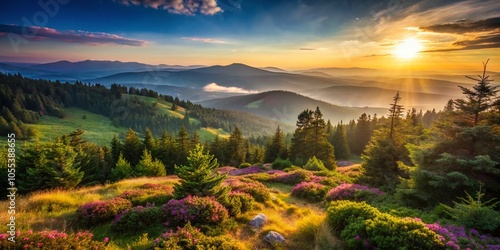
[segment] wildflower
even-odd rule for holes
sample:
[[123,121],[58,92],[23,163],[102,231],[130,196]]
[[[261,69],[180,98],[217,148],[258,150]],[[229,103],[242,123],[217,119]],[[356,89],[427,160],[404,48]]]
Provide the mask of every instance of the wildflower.
[[357,234],[355,238],[358,242],[360,240],[360,236],[358,235]]
[[108,243],[109,242],[109,238],[107,237],[104,238],[104,243]]

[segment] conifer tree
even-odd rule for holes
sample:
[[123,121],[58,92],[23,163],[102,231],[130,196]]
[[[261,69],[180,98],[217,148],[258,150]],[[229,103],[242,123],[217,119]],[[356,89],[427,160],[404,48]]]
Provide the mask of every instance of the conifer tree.
[[278,126],[274,135],[268,143],[266,148],[265,155],[265,162],[272,162],[276,159],[278,158],[285,159],[287,158],[286,146],[285,144],[283,131],[281,130],[279,126]]
[[238,167],[242,162],[243,164],[246,160],[246,154],[247,154],[245,145],[245,141],[239,128],[235,127],[227,142],[226,149],[227,160],[228,160],[227,164],[231,166]]
[[180,179],[180,182],[174,186],[174,195],[175,199],[181,199],[189,195],[200,196],[213,196],[217,198],[224,196],[228,190],[221,185],[227,175],[222,175],[215,171],[214,170],[219,166],[214,156],[206,153],[204,147],[198,144],[194,149],[189,152],[189,156],[187,158],[187,165],[175,166],[175,172]]
[[133,166],[135,166],[138,162],[142,153],[143,146],[139,138],[136,134],[132,129],[129,129],[129,132],[127,133],[123,147],[123,155],[126,160]]
[[166,172],[165,167],[162,162],[157,159],[153,159],[150,152],[146,149],[143,152],[143,154],[141,159],[135,167],[135,176],[145,176],[149,177],[162,176],[166,176]]
[[346,126],[341,123],[337,125],[331,137],[330,141],[334,147],[334,150],[336,159],[345,159],[345,160],[349,159],[350,155],[350,150],[347,138],[345,127]]
[[143,142],[144,148],[149,151],[152,152],[155,150],[156,144],[155,140],[149,128],[146,128],[145,134]]
[[132,176],[133,172],[131,165],[126,160],[123,155],[124,154],[120,154],[117,162],[115,168],[114,167],[111,171],[110,178],[112,181],[118,181]]

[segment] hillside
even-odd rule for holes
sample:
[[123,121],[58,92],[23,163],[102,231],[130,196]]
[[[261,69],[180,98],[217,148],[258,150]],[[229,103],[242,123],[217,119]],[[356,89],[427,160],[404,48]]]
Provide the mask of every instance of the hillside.
[[285,122],[291,124],[295,124],[298,114],[305,109],[311,109],[320,108],[325,118],[330,120],[334,124],[342,120],[346,122],[353,119],[357,119],[362,113],[384,115],[388,112],[386,108],[359,108],[338,106],[297,94],[292,92],[282,91],[270,91],[270,92],[218,99],[211,100],[200,102],[204,106],[221,109],[225,109],[236,110],[251,113],[268,118]]

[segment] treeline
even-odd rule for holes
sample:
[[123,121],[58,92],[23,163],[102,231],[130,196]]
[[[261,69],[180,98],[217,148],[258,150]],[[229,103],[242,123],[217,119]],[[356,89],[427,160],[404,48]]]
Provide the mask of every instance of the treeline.
[[[76,107],[108,117],[117,126],[130,127],[137,131],[144,131],[147,127],[155,135],[160,136],[165,129],[169,132],[176,132],[183,126],[190,132],[208,126],[231,131],[237,126],[245,131],[252,131],[257,135],[269,134],[278,126],[287,126],[278,122],[239,112],[210,109],[204,108],[200,105],[169,96],[161,95],[154,91],[146,89],[129,88],[116,84],[112,84],[109,89],[99,84],[87,84],[77,81],[73,84],[49,81],[40,79],[36,80],[23,77],[19,74],[0,74],[0,103],[1,107],[0,114],[0,137],[13,132],[21,139],[26,139],[37,133],[24,124],[37,123],[43,115],[48,115],[65,118],[64,108],[71,107]],[[158,104],[151,105],[143,101],[138,95],[150,97],[170,102],[187,110],[185,117],[181,119],[164,114],[157,114]],[[196,118],[200,123],[189,122],[189,118]]]

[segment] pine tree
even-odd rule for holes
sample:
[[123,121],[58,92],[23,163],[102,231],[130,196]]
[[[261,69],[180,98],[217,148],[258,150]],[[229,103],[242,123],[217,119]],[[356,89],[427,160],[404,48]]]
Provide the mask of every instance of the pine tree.
[[77,186],[81,181],[84,175],[84,173],[80,170],[80,166],[75,162],[76,152],[69,146],[67,146],[59,142],[56,142],[51,145],[48,152],[48,159],[50,159],[49,165],[50,171],[50,177],[48,181],[48,185],[52,188],[58,188],[71,189]]
[[341,123],[336,126],[330,140],[334,148],[335,155],[336,159],[345,159],[345,160],[349,159],[350,155],[350,150],[347,138],[345,127],[346,126]]
[[297,124],[296,122],[297,128],[293,134],[292,143],[290,149],[290,156],[296,165],[304,165],[306,161],[314,156],[321,160],[328,169],[333,170],[335,169],[336,165],[334,153],[334,148],[328,140],[325,131],[325,123],[321,112],[317,106],[316,111],[309,110],[305,110],[299,114]]
[[146,128],[145,134],[144,138],[143,143],[145,149],[151,152],[155,151],[156,145],[155,139],[154,138],[149,128]]
[[227,160],[228,160],[227,164],[231,166],[238,167],[242,162],[243,164],[246,160],[246,153],[245,142],[241,132],[238,127],[235,127],[235,128],[230,136],[226,146],[226,150]]
[[370,140],[370,138],[373,132],[373,130],[371,126],[371,122],[369,118],[370,117],[365,114],[367,113],[364,113],[358,118],[357,123],[355,129],[354,135],[354,139],[352,142],[352,149],[353,153],[357,154],[361,154]]
[[399,92],[399,90],[394,97],[393,100],[393,104],[392,102],[391,107],[389,110],[390,114],[389,118],[391,119],[390,129],[389,136],[391,138],[393,138],[394,132],[394,128],[396,124],[400,119],[404,109],[402,105],[398,104],[401,99]]
[[120,154],[117,162],[115,167],[111,171],[110,179],[113,181],[118,181],[132,176],[133,175],[133,171],[131,165],[126,160],[123,156],[123,154]]
[[166,176],[166,172],[165,167],[162,162],[157,159],[153,159],[150,152],[146,149],[143,151],[143,155],[141,159],[135,167],[135,176],[144,176],[151,177],[162,176]]
[[284,136],[283,132],[280,128],[278,126],[274,135],[268,143],[266,148],[265,155],[265,162],[272,162],[277,158],[285,159],[287,158],[285,141],[284,140]]
[[180,182],[174,186],[174,195],[175,199],[181,199],[189,195],[200,196],[213,196],[217,198],[225,195],[228,190],[221,185],[227,175],[222,175],[215,171],[214,171],[218,166],[217,160],[211,155],[206,154],[204,147],[200,145],[197,145],[189,154],[187,158],[187,165],[176,166],[175,172],[180,179]]
[[119,157],[121,153],[122,147],[121,143],[116,136],[115,134],[111,142],[111,152],[113,163],[113,167],[118,161]]
[[129,132],[127,133],[123,147],[123,155],[126,160],[133,166],[135,166],[138,162],[142,153],[143,146],[139,138],[136,134],[132,129],[129,129]]

